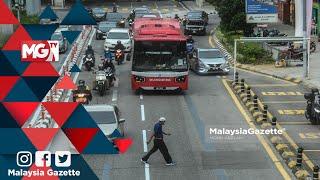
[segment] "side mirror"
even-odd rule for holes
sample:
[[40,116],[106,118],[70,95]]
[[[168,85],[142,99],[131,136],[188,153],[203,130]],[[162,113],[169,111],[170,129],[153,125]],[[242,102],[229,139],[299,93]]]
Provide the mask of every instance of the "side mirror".
[[121,124],[125,122],[125,119],[121,118],[120,120],[119,118],[119,124]]
[[311,100],[313,95],[312,93],[306,93],[305,92],[304,97],[306,100]]

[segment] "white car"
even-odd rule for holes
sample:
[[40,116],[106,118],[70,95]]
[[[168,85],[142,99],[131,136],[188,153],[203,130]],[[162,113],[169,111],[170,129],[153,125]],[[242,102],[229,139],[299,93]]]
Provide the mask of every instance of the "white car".
[[106,50],[108,49],[112,52],[116,51],[115,50],[114,48],[118,41],[120,40],[123,45],[124,45],[125,49],[124,51],[126,52],[130,52],[131,50],[132,42],[130,33],[129,29],[125,28],[112,28],[107,34],[104,45],[104,49]]
[[120,119],[119,116],[119,111],[117,107],[112,105],[98,104],[100,105],[85,105],[84,107],[86,110],[95,121],[104,134],[110,139],[114,139],[113,138],[109,136],[117,129],[121,133],[119,134],[124,135],[124,125],[125,119]]

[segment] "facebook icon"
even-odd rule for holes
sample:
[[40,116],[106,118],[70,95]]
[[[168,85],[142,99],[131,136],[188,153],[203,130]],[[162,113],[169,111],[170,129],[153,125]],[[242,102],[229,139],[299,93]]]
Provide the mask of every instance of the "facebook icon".
[[35,156],[35,165],[38,167],[47,167],[51,166],[51,152],[49,151],[36,151]]

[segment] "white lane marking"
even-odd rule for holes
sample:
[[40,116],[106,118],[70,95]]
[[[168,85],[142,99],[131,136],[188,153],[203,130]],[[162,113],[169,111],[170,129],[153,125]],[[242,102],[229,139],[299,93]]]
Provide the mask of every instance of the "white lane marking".
[[140,95],[140,100],[143,100],[143,95]]
[[147,144],[147,139],[146,130],[142,130],[143,136],[143,144],[144,152],[147,152],[148,151]]
[[[142,130],[143,140],[143,144],[144,152],[146,153],[148,151],[147,144],[147,139],[146,130]],[[145,162],[145,180],[150,180],[150,173],[149,164],[146,164]]]
[[113,89],[112,101],[115,102],[117,101],[118,90],[117,92],[116,88],[114,91]]
[[141,106],[141,120],[144,121],[145,121],[145,114],[144,109],[144,105],[143,104],[139,106]]

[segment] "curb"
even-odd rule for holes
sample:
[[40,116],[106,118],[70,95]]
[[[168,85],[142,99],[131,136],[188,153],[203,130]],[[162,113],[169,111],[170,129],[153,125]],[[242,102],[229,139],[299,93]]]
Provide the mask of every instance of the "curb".
[[[287,81],[294,83],[299,84],[303,82],[304,85],[304,81],[303,81],[299,78],[297,78],[289,76],[279,76],[274,74],[263,72],[251,65],[241,64],[242,63],[237,63],[236,67],[240,69],[251,71],[257,73],[259,73],[265,75],[271,76],[275,78]],[[227,55],[228,61],[232,64],[234,64],[233,58],[231,54],[230,54],[219,40],[215,35],[214,33],[213,36],[213,40],[214,42],[220,50],[226,57]],[[307,86],[310,87],[311,85]]]

